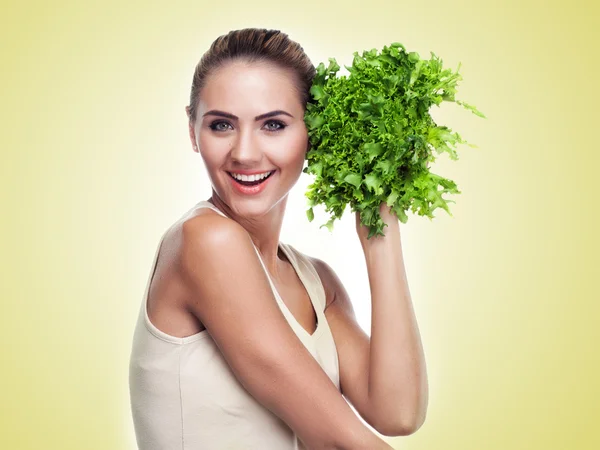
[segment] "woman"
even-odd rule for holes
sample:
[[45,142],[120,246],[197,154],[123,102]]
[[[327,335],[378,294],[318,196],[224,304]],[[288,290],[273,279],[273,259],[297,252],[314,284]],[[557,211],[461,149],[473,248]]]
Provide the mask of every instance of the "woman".
[[357,324],[351,303],[338,277],[327,264],[278,241],[289,192],[301,175],[309,143],[303,118],[315,69],[301,47],[279,31],[260,29],[236,30],[218,38],[196,66],[187,114],[192,147],[201,155],[213,186],[211,198],[196,205],[164,233],[156,252],[134,336],[130,368],[130,392],[135,431],[140,449],[277,449],[391,449],[362,423],[343,397],[342,393],[366,421],[384,435],[412,434],[424,421],[427,399],[426,375],[421,345],[402,264],[398,219],[382,204],[381,213],[388,226],[385,238],[367,240],[367,231],[357,219],[357,231],[365,253],[373,297],[373,325],[371,340]]

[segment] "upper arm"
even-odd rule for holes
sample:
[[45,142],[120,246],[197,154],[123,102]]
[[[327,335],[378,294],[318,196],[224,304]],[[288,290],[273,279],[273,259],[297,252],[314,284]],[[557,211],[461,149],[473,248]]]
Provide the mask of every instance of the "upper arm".
[[360,326],[357,321],[353,306],[348,294],[341,281],[333,269],[325,262],[317,258],[311,257],[312,262],[320,277],[326,293],[327,300],[325,310],[327,321],[332,332],[337,350],[340,370],[340,385],[342,393],[366,422],[370,424],[373,428],[378,429],[377,419],[373,411],[369,407],[369,393],[368,395],[370,356],[370,338]]
[[229,219],[211,215],[202,215],[186,221],[183,225],[179,268],[182,276],[192,293],[189,308],[201,321],[213,339],[238,380],[253,397],[287,423],[308,447],[324,448],[324,444],[351,442],[355,435],[364,436],[359,429],[362,425],[327,375],[297,337],[281,312],[249,236],[243,227]]

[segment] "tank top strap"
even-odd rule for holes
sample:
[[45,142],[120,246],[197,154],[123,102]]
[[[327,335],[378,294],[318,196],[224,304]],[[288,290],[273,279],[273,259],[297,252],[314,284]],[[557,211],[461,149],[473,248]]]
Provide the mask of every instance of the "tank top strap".
[[326,296],[323,284],[317,271],[307,255],[297,250],[296,248],[289,244],[281,244],[287,250],[286,254],[295,260],[293,261],[310,285],[310,288],[315,291],[315,297],[320,307],[320,311],[324,312],[326,304]]
[[205,200],[198,202],[194,208],[193,209],[199,208],[202,207],[207,207],[215,211],[221,215],[225,217],[229,217],[224,213],[220,210],[220,209],[210,202]]

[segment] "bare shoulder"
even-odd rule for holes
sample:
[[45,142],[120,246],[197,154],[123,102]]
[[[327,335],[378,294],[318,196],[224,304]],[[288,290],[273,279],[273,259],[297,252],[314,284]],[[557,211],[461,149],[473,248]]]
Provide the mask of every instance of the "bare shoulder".
[[232,219],[225,217],[210,209],[203,208],[181,223],[181,234],[182,246],[187,250],[197,251],[202,249],[221,244],[223,240],[236,239],[249,239],[249,235],[243,227]]
[[180,279],[185,284],[189,283],[188,271],[197,269],[205,260],[210,260],[216,257],[213,253],[231,248],[231,245],[223,246],[226,241],[234,245],[241,240],[250,238],[244,228],[232,219],[223,216],[209,208],[199,208],[190,215],[181,219],[173,225],[168,237],[171,244],[169,246],[172,250],[171,264],[176,268]]
[[[183,280],[191,291],[197,293],[202,283],[201,292],[211,287],[217,275],[226,275],[227,267],[232,269],[244,258],[240,258],[241,253],[247,255],[253,251],[251,239],[246,230],[238,223],[211,210],[206,209],[181,223],[180,232],[180,243],[178,255],[178,267]],[[199,297],[191,299],[197,302]]]
[[187,337],[205,330],[204,324],[190,308],[190,304],[196,296],[189,277],[190,270],[196,270],[202,266],[204,260],[211,260],[210,244],[217,248],[222,237],[230,233],[239,234],[239,224],[209,208],[196,208],[180,218],[165,231],[157,250],[156,267],[152,275],[146,302],[147,314],[153,325],[163,332],[176,337]]
[[223,233],[229,233],[236,229],[239,232],[245,232],[244,228],[235,221],[218,213],[210,208],[203,207],[195,210],[192,214],[181,221],[181,232],[186,234],[189,238],[190,235],[197,237],[203,236],[212,238],[217,237]]

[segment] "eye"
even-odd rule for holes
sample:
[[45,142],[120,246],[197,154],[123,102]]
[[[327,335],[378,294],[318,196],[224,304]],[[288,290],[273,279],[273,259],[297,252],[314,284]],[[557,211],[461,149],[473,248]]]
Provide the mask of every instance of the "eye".
[[209,128],[215,131],[227,131],[227,128],[225,127],[221,127],[220,125],[230,126],[231,125],[227,122],[223,121],[213,121],[209,126]]
[[[221,132],[227,131],[229,126],[229,129],[233,129],[229,123],[225,121],[219,120],[220,121],[215,121],[210,124],[209,127],[211,130]],[[265,126],[267,131],[272,132],[283,130],[286,126],[283,122],[276,120],[271,120],[266,122]]]
[[[286,126],[283,122],[276,120],[271,120],[267,122],[266,121],[266,125],[267,131],[278,131],[283,130]],[[275,125],[275,127],[271,127],[268,125]]]

